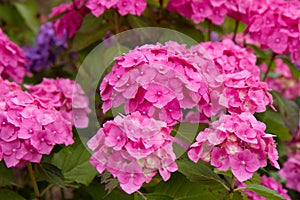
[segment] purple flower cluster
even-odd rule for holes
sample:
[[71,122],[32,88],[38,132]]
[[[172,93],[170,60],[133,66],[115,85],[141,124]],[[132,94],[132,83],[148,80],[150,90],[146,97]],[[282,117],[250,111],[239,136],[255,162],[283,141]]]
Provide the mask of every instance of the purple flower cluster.
[[15,82],[20,83],[21,83],[26,74],[27,76],[28,74],[25,65],[27,61],[24,55],[24,53],[22,49],[17,46],[17,45],[10,41],[8,37],[3,33],[1,27],[0,29],[0,76],[4,79],[12,78]]
[[40,70],[45,68],[49,68],[51,64],[54,64],[56,60],[56,56],[57,56],[65,50],[67,46],[66,35],[67,34],[65,34],[61,36],[60,37],[56,35],[53,24],[52,22],[47,22],[40,27],[40,31],[38,36],[37,37],[35,43],[36,43],[34,46],[30,47],[23,47],[25,53],[25,57],[30,61],[26,65],[29,70],[36,71],[40,71]]
[[50,104],[51,100],[47,101],[22,90],[18,85],[0,79],[0,85],[1,89],[0,94],[0,160],[3,157],[7,167],[14,167],[22,165],[28,162],[40,162],[43,154],[50,154],[51,151],[56,144],[62,144],[69,145],[73,143],[72,125],[55,109]]

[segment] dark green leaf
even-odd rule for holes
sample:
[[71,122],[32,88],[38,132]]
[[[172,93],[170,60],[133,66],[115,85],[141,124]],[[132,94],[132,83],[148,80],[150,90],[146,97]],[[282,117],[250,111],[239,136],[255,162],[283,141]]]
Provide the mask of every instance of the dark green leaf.
[[289,129],[293,136],[294,135],[295,135],[297,131],[299,120],[299,109],[298,105],[294,102],[281,96],[278,92],[274,91],[272,91],[271,94],[273,95],[274,101],[274,106],[278,109],[281,116],[284,122],[284,123]]
[[266,125],[266,132],[274,134],[282,141],[286,141],[288,140],[292,137],[289,130],[286,126],[284,121],[280,113],[270,110],[267,111],[256,115],[260,121],[264,122]]
[[98,182],[94,182],[87,186],[81,187],[92,197],[88,199],[97,200],[102,200],[100,199],[109,200],[133,200],[132,195],[129,195],[122,191],[123,190],[116,190],[118,189],[113,190],[109,195],[105,190],[105,188],[104,184],[96,183]]
[[173,200],[173,198],[167,195],[159,194],[144,194],[144,197],[140,195],[138,196],[138,200],[145,200],[145,198],[148,200]]
[[161,198],[167,199],[182,200],[197,200],[201,199],[214,200],[220,200],[227,199],[229,192],[222,187],[222,186],[218,184],[212,185],[199,184],[198,182],[190,182],[189,180],[185,178],[185,176],[179,173],[176,173],[172,174],[171,179],[167,182],[162,182],[158,184],[154,191],[152,195],[159,195],[163,196]]
[[25,198],[24,198],[15,192],[10,190],[4,189],[0,189],[0,200],[25,200]]
[[105,51],[104,56],[104,62],[105,66],[107,66],[111,64],[114,60],[114,59],[116,56],[120,56],[124,53],[127,53],[130,49],[124,46],[120,45],[114,45],[110,47]]
[[0,162],[0,187],[2,187],[12,185],[17,185],[12,169],[13,168],[7,168],[4,163],[5,162]]
[[52,163],[53,164],[62,170],[62,174],[63,174],[67,183],[81,183],[87,185],[90,183],[97,174],[97,171],[93,168],[89,162],[90,154],[83,144],[81,143],[80,139],[77,138],[74,144],[70,146],[64,148],[53,156]]
[[133,15],[128,15],[127,19],[129,24],[132,28],[150,27],[152,26],[149,20],[143,16],[139,16],[141,17]]
[[32,0],[28,0],[24,2],[18,2],[14,3],[14,5],[20,14],[23,18],[26,24],[33,32],[37,34],[39,29],[40,24],[38,19],[37,18],[38,10],[36,4],[36,2]]
[[55,185],[57,185],[61,187],[63,187],[65,186],[64,182],[64,178],[62,173],[60,169],[53,165],[49,163],[39,163],[37,166],[35,173],[36,176],[38,181],[46,181]]
[[255,45],[251,44],[247,44],[247,46],[251,47],[255,52],[256,56],[260,58],[268,60],[269,58],[269,56],[260,48]]
[[200,163],[195,163],[187,159],[181,159],[176,162],[178,166],[178,171],[186,176],[187,178],[188,179],[193,182],[197,182],[205,184],[220,184],[225,185],[225,182],[215,173],[209,168],[206,166]]
[[100,26],[95,30],[89,33],[81,32],[77,32],[74,37],[73,39],[72,46],[72,50],[74,51],[78,51],[90,46],[92,44],[96,42],[100,42],[106,35],[108,30],[109,30],[113,27],[112,26],[111,24],[106,24],[102,26]]
[[261,185],[255,184],[250,184],[245,187],[245,190],[249,190],[254,192],[261,196],[262,196],[268,199],[277,200],[283,200],[285,199],[281,196],[275,191]]
[[295,80],[299,80],[300,76],[300,70],[297,68],[295,66],[289,59],[283,58],[281,59],[285,62],[284,63],[288,65],[290,70],[292,74],[295,79]]

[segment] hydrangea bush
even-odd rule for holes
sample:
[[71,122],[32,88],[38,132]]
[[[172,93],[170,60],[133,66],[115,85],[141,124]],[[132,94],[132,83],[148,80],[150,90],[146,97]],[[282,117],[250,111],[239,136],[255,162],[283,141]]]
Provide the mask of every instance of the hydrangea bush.
[[[22,1],[11,1],[0,3],[0,199],[205,199],[248,199],[252,200],[277,199],[300,199],[300,194],[300,24],[300,2],[296,0],[242,0],[77,0],[48,2],[26,0]],[[163,39],[157,40],[155,32],[148,34],[146,29],[139,29],[144,34],[141,38],[134,30],[144,27],[164,28],[179,31],[195,42],[192,44],[183,38],[174,39],[176,35],[158,35]],[[102,41],[106,48],[90,63],[84,61]],[[93,67],[101,68],[102,74],[95,74],[100,78],[95,83],[97,89],[92,91],[92,85],[85,84],[94,76]],[[131,37],[125,38],[116,46],[110,46],[116,41],[114,36],[126,31],[132,31]],[[78,74],[87,80],[77,82]],[[92,119],[94,113],[96,120]]]

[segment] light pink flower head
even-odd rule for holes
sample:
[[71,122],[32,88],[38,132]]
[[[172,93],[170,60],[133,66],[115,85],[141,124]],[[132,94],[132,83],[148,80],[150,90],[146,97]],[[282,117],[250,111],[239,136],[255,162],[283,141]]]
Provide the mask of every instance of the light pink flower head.
[[255,117],[250,112],[244,112],[240,114],[223,115],[218,121],[211,123],[211,128],[207,128],[198,135],[194,144],[192,144],[188,153],[189,158],[195,162],[201,159],[206,162],[209,162],[218,169],[222,171],[227,171],[230,167],[234,176],[241,182],[250,179],[257,170],[261,167],[265,167],[267,156],[269,159],[271,164],[279,169],[278,161],[278,155],[272,135],[267,134],[264,132],[266,127],[262,122],[257,121]]
[[170,129],[165,122],[155,120],[144,115],[139,112],[135,112],[127,116],[118,116],[112,121],[107,121],[94,137],[93,137],[88,141],[88,145],[93,151],[90,161],[93,166],[101,173],[106,170],[119,180],[121,188],[127,193],[131,194],[139,189],[144,182],[148,183],[157,172],[159,172],[165,182],[170,178],[171,172],[177,171],[177,166],[175,162],[175,155],[172,148],[173,139],[170,135]]
[[0,86],[5,93],[4,97],[1,94],[0,103],[1,107],[0,112],[0,149],[2,149],[0,160],[3,157],[7,167],[14,167],[26,164],[26,162],[40,162],[43,154],[50,154],[51,151],[56,144],[63,144],[68,145],[73,144],[71,123],[64,119],[64,117],[47,102],[43,102],[36,96],[34,96],[27,92],[22,91],[21,88],[14,84],[0,79]]

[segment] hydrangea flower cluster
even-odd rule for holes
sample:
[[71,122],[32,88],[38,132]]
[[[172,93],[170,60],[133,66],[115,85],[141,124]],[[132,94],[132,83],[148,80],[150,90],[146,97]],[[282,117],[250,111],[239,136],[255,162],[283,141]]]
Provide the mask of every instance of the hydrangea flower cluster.
[[[263,175],[261,178],[261,185],[271,189],[275,191],[280,195],[286,200],[291,200],[290,196],[287,194],[287,190],[283,188],[282,184],[277,182],[274,178]],[[259,195],[251,191],[243,190],[243,192],[247,194],[249,200],[267,200],[266,198]],[[246,186],[246,184],[244,183],[240,183],[240,187]]]
[[[294,99],[295,97],[300,96],[300,79],[296,81],[294,77],[293,77],[289,67],[284,63],[282,59],[278,58],[275,61],[276,66],[274,70],[275,76],[276,77],[268,77],[266,80],[267,85],[268,83],[269,88],[276,91],[280,93],[286,98],[290,99]],[[262,71],[266,71],[267,70],[267,66],[263,63],[261,66]]]
[[134,112],[130,115],[126,116],[118,116],[112,121],[107,121],[99,131],[88,141],[88,145],[94,152],[90,160],[91,164],[101,173],[106,170],[119,180],[121,188],[126,192],[130,194],[136,191],[141,187],[144,182],[149,183],[154,175],[155,176],[158,170],[164,181],[166,181],[170,178],[171,172],[177,171],[177,165],[175,162],[175,155],[172,148],[172,138],[170,135],[170,129],[165,122],[158,121],[147,117],[138,112]]
[[146,45],[139,47],[120,57],[116,58],[116,62],[111,71],[104,79],[100,86],[100,92],[103,102],[103,111],[105,112],[112,107],[116,107],[125,103],[125,112],[130,113],[135,111],[139,111],[144,115],[163,121],[167,122],[168,125],[173,125],[182,119],[182,108],[187,109],[197,108],[204,116],[209,117],[215,115],[218,110],[219,106],[215,103],[218,96],[211,95],[209,89],[213,82],[205,79],[204,68],[214,64],[207,59],[198,57],[196,53],[202,54],[200,50],[192,52],[185,48],[185,46],[174,42],[167,42],[164,46],[160,44],[152,45]]
[[219,103],[223,106],[227,108],[229,113],[236,113],[249,112],[253,113],[258,112],[265,112],[267,104],[271,106],[273,101],[272,97],[268,92],[268,85],[264,82],[260,82],[260,70],[256,63],[256,56],[246,49],[234,44],[232,40],[225,39],[221,42],[204,42],[193,48],[203,47],[211,57],[220,72],[223,82],[223,86],[224,88],[220,96]]
[[62,14],[64,15],[54,21],[54,28],[56,32],[56,33],[59,37],[63,37],[65,33],[70,39],[80,27],[82,23],[83,19],[84,16],[89,13],[89,11],[84,4],[86,0],[74,0],[75,3],[63,4],[62,4],[57,7],[53,8],[52,13],[48,16],[52,18],[53,18],[57,17]]
[[78,128],[85,128],[88,126],[89,120],[86,114],[90,113],[89,102],[88,98],[85,94],[80,85],[69,79],[63,78],[52,79],[48,78],[44,78],[42,82],[33,86],[29,85],[25,85],[25,88],[29,89],[30,93],[35,96],[44,101],[48,101],[52,106],[62,114],[62,116]]
[[24,55],[24,51],[11,41],[9,39],[3,32],[1,28],[0,29],[0,76],[4,79],[12,78],[15,82],[20,83],[26,75],[29,75],[25,66],[25,65],[27,61]]
[[286,187],[293,189],[299,192],[300,192],[300,172],[299,174],[300,166],[300,151],[294,155],[291,155],[288,160],[284,163],[282,168],[279,172],[279,176],[284,179],[286,180]]
[[49,68],[51,63],[54,64],[56,60],[56,56],[63,52],[67,47],[66,36],[66,34],[60,37],[57,36],[55,32],[54,27],[52,22],[48,22],[42,25],[41,25],[39,34],[36,39],[36,43],[34,46],[30,47],[23,47],[25,53],[25,57],[30,61],[26,65],[29,70],[36,71],[40,71],[40,70],[45,68]]
[[206,162],[209,162],[218,169],[222,171],[226,171],[230,168],[235,177],[242,182],[252,177],[255,171],[256,171],[261,167],[265,167],[267,164],[266,157],[270,160],[271,165],[279,169],[279,165],[277,162],[278,158],[278,154],[273,136],[264,132],[266,128],[265,124],[256,120],[256,119],[250,112],[244,112],[240,114],[222,115],[220,119],[212,123],[211,124],[211,128],[207,128],[198,135],[195,143],[191,145],[188,155],[192,161],[196,162],[200,159]]
[[51,151],[56,144],[62,144],[69,145],[73,143],[72,134],[72,128],[71,123],[64,119],[64,117],[56,110],[51,106],[48,105],[49,101],[45,101],[27,92],[22,91],[18,85],[0,79],[0,84],[1,88],[0,95],[0,140],[1,158],[3,157],[7,167],[14,167],[22,165],[28,162],[40,162],[41,158],[43,154],[50,154]]
[[181,1],[183,0],[170,0],[167,6],[167,9],[172,12],[176,12],[180,14],[181,15],[193,20],[196,24],[197,23],[204,21],[205,19],[209,19],[212,23],[219,25],[223,23],[228,11],[227,10],[226,6],[223,4],[227,1],[200,0],[200,1],[187,0]]
[[146,0],[88,0],[86,4],[86,7],[90,9],[93,14],[97,17],[98,17],[102,14],[107,10],[111,8],[113,8],[117,9],[118,13],[122,16],[129,14],[136,15],[140,16],[145,9],[147,5],[147,4]]
[[279,54],[284,53],[291,53],[291,57],[293,62],[300,62],[299,56],[300,51],[299,46],[299,39],[300,33],[298,27],[300,20],[300,15],[298,11],[300,8],[300,1],[293,1],[273,0],[266,3],[263,9],[259,10],[251,16],[250,21],[248,25],[248,30],[252,38],[260,42],[261,46],[267,48],[271,48],[274,52]]

